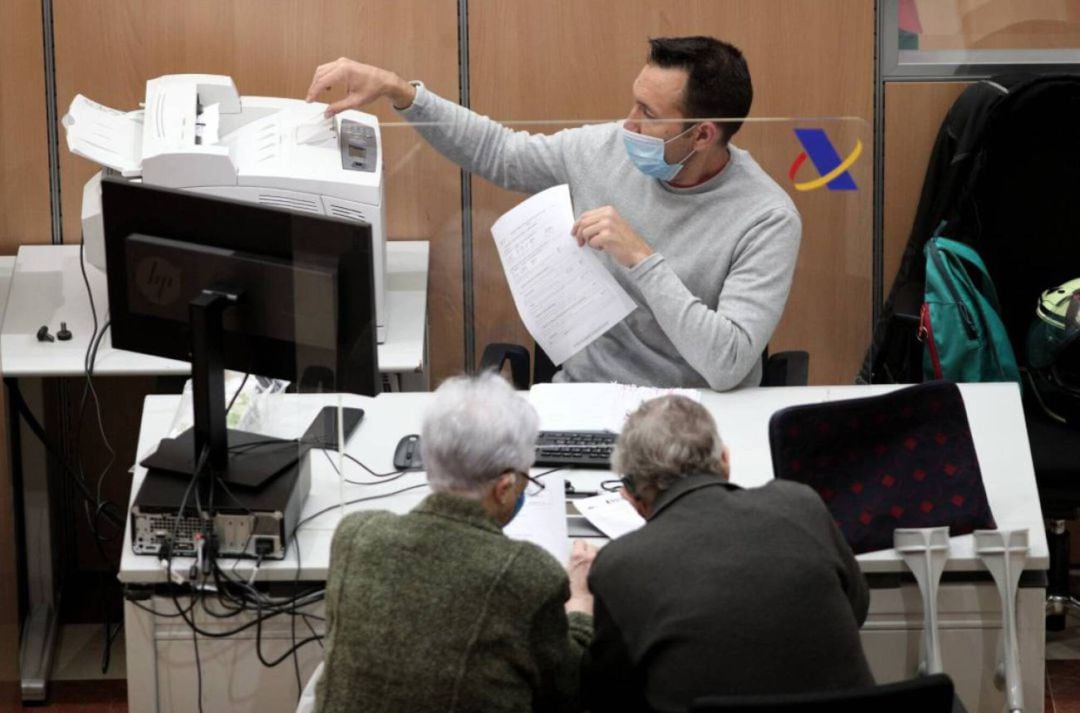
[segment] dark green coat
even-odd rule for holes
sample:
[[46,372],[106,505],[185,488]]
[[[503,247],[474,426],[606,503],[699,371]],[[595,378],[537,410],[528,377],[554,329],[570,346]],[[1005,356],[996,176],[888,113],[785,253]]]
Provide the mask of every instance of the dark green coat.
[[327,635],[324,672],[317,688],[317,712],[328,713],[392,711],[409,712],[566,710],[577,707],[579,662],[592,634],[591,616],[564,613],[569,587],[566,572],[552,556],[535,545],[507,538],[477,502],[442,494],[432,494],[405,516],[381,512],[358,512],[343,519],[333,537],[327,592]]

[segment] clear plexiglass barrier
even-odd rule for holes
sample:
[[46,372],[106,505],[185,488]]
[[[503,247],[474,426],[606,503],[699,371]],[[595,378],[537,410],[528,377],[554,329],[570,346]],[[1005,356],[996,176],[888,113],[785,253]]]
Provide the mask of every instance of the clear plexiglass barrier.
[[[533,268],[552,254],[541,240],[500,253],[492,233],[496,222],[537,193],[566,184],[567,212],[559,229],[549,227],[543,205],[531,218],[547,225],[542,237],[592,257],[617,290],[625,287],[625,316],[614,321],[680,320],[679,309],[720,314],[702,320],[701,344],[727,333],[739,349],[718,348],[717,364],[734,357],[756,366],[766,345],[754,321],[782,314],[767,346],[770,352],[808,351],[811,384],[852,384],[870,342],[872,300],[871,131],[859,118],[749,118],[733,138],[727,164],[697,187],[672,188],[642,173],[631,161],[620,121],[431,124],[385,123],[353,145],[335,133],[315,140],[363,178],[354,199],[305,203],[300,191],[267,190],[258,202],[275,210],[229,217],[245,236],[235,248],[247,256],[212,250],[177,258],[185,273],[224,294],[238,293],[221,308],[222,343],[205,345],[211,364],[229,368],[209,402],[207,450],[196,459],[193,441],[174,444],[202,474],[221,467],[212,449],[214,434],[226,426],[226,477],[187,488],[185,506],[231,512],[237,520],[219,547],[222,556],[244,554],[227,575],[247,578],[258,565],[265,580],[325,577],[329,539],[342,514],[362,506],[407,511],[429,492],[423,472],[401,472],[393,448],[404,435],[419,431],[425,398],[401,396],[390,419],[376,394],[401,386],[388,370],[425,371],[431,387],[476,361],[487,343],[506,342],[534,346],[518,305],[559,290],[591,305],[585,312],[554,300],[532,302],[533,320],[556,325],[564,308],[567,331],[613,305],[595,301],[585,279]],[[607,208],[669,265],[662,292],[682,297],[682,307],[655,306],[628,278],[636,263],[607,250],[579,246],[567,227],[574,220]],[[392,354],[397,313],[385,309],[385,294],[426,281],[427,350],[422,363],[410,367],[379,365],[379,355]],[[188,395],[159,414],[153,434],[144,432],[140,458],[152,451],[154,437],[178,438],[198,420],[200,397]],[[194,525],[176,520],[174,496],[171,514],[147,500],[146,531],[133,533],[152,544],[164,531],[179,544]],[[427,245],[428,265],[402,270],[398,246]],[[669,152],[691,146],[702,122],[688,121],[689,130],[669,143]],[[136,309],[168,319],[148,294]],[[300,553],[276,562],[298,531]],[[508,283],[508,272],[521,281],[517,303]],[[140,248],[161,257],[166,247],[152,242]],[[647,132],[679,134],[678,127],[650,126]],[[124,577],[137,570],[127,549]],[[686,324],[675,341],[686,346]],[[177,545],[171,556],[190,553]]]

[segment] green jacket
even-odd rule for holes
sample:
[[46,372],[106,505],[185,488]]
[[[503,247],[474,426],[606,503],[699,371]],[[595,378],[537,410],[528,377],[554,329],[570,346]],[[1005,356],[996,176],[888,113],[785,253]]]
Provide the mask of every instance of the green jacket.
[[381,512],[358,512],[343,519],[333,537],[327,592],[327,631],[324,673],[316,688],[318,713],[515,711],[515,712],[577,709],[580,659],[592,636],[592,617],[577,613],[567,616],[563,607],[570,594],[567,574],[555,559],[534,544],[508,539],[477,502],[443,494],[432,494],[405,516]]

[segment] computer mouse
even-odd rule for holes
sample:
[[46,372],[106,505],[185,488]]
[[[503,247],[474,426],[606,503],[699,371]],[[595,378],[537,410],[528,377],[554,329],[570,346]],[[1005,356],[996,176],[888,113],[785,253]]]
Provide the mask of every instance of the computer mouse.
[[393,459],[393,463],[395,468],[400,471],[416,471],[423,470],[423,465],[420,448],[420,437],[416,434],[410,434],[405,436],[398,442]]

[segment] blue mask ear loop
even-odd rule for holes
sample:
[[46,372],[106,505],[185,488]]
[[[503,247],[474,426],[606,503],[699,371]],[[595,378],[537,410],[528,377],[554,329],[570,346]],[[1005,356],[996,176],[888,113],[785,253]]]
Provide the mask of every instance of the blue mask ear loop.
[[[523,488],[517,497],[514,507],[509,519],[504,525],[504,527],[514,520],[523,507],[525,502],[525,490],[528,488]],[[515,482],[519,475],[516,471],[514,474]]]
[[[696,149],[691,148],[690,152],[684,158],[672,165],[677,165],[684,168],[685,163],[696,151]],[[701,124],[698,122],[674,137],[664,142],[672,141],[689,132]]]
[[525,491],[523,490],[519,494],[515,503],[515,507],[507,524],[512,521],[516,517],[523,507],[525,502]]

